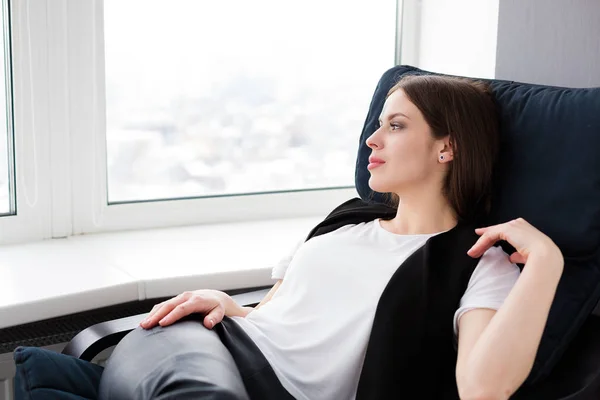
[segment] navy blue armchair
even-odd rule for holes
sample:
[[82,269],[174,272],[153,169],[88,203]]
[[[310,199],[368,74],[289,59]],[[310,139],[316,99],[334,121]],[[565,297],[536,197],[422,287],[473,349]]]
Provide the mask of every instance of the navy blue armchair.
[[[568,400],[600,399],[600,313],[593,313],[600,298],[600,88],[580,89],[554,87],[499,80],[489,80],[501,117],[501,151],[495,179],[492,213],[481,224],[492,224],[523,217],[554,240],[561,249],[565,258],[565,268],[554,300],[532,372],[522,388],[514,395],[513,399]],[[382,194],[372,193],[368,185],[367,161],[370,151],[365,144],[366,138],[373,133],[388,90],[405,74],[432,74],[409,66],[397,66],[387,71],[378,82],[359,140],[355,176],[356,190],[365,201],[384,202]],[[103,349],[115,344],[144,318],[144,314],[94,325],[80,333],[64,348],[64,353],[89,360]],[[237,295],[236,300],[243,305],[256,304],[265,296],[266,290]],[[513,251],[508,243],[501,243],[508,254]]]

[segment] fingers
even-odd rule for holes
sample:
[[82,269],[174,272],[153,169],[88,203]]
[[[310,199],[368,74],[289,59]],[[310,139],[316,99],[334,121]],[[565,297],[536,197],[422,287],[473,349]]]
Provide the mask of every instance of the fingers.
[[509,258],[509,261],[515,264],[525,264],[527,260],[526,259],[524,256],[517,252],[515,252],[511,254]]
[[526,264],[529,255],[533,252],[543,252],[549,247],[556,247],[556,245],[545,235],[522,218],[516,218],[505,223],[476,229],[475,232],[481,236],[467,253],[469,255],[475,258],[480,257],[499,240],[507,241],[516,251],[510,255],[509,259],[512,263],[519,264]]
[[167,315],[160,319],[158,323],[162,326],[166,326],[170,325],[180,319],[196,311],[195,309],[195,305],[193,301],[188,300],[174,307]]
[[476,229],[475,232],[481,236],[472,247],[468,250],[467,254],[474,258],[480,257],[491,247],[499,240],[507,240],[506,233],[504,229],[506,224],[501,224],[499,225]]
[[196,292],[184,292],[176,297],[165,302],[155,305],[146,319],[140,323],[141,328],[150,329],[157,325],[157,324],[164,327],[172,324],[184,317],[193,313],[208,313],[204,320],[204,324],[207,328],[211,328],[222,320],[224,313],[224,307],[220,306],[220,301],[217,297]]
[[149,329],[155,326],[167,315],[176,307],[181,304],[187,301],[191,297],[191,293],[185,292],[167,301],[158,304],[153,307],[149,315],[140,325],[141,326],[146,329]]
[[154,305],[149,314],[148,317],[152,317],[165,303],[166,302],[164,302]]
[[165,302],[155,306],[148,317],[143,321],[139,325],[146,329],[149,329],[157,325],[160,320],[161,320],[177,306],[172,303]]
[[205,316],[204,321],[205,328],[212,329],[216,324],[221,322],[224,316],[224,309],[221,307],[215,307]]

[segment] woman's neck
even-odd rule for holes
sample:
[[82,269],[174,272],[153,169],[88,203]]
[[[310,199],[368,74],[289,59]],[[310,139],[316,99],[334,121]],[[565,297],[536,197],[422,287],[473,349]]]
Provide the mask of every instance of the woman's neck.
[[382,225],[387,230],[397,234],[428,234],[441,232],[449,230],[457,225],[457,218],[454,211],[444,198],[434,198],[427,196],[416,200],[403,195],[399,202],[396,216],[392,219],[387,221],[382,221]]

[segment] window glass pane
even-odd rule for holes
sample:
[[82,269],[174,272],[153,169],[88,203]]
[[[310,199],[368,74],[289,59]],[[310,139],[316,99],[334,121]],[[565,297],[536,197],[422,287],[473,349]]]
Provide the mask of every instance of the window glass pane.
[[7,215],[14,214],[15,210],[13,198],[14,192],[14,186],[11,180],[14,181],[12,162],[12,113],[11,109],[12,101],[12,95],[10,81],[10,60],[8,26],[6,1],[0,1],[0,45],[0,149],[0,215]]
[[114,202],[344,186],[353,186],[354,165],[359,136],[377,82],[383,72],[394,65],[396,18],[396,0],[385,0],[352,2],[337,0],[306,1],[240,0],[223,2],[192,0],[105,0],[105,34],[108,184],[109,202]]

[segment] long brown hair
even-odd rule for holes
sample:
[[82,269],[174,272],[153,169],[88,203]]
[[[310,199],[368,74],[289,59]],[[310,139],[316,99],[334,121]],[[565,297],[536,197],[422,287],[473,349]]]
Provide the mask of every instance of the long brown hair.
[[[492,178],[499,147],[499,114],[489,87],[485,82],[465,78],[431,75],[409,75],[404,77],[388,91],[387,98],[396,90],[402,89],[411,102],[420,110],[431,130],[432,136],[436,139],[441,139],[450,134],[454,159],[450,162],[443,186],[443,192],[461,222],[472,222],[484,217],[489,213],[491,205]],[[391,202],[396,208],[399,200],[396,194],[391,194]]]

